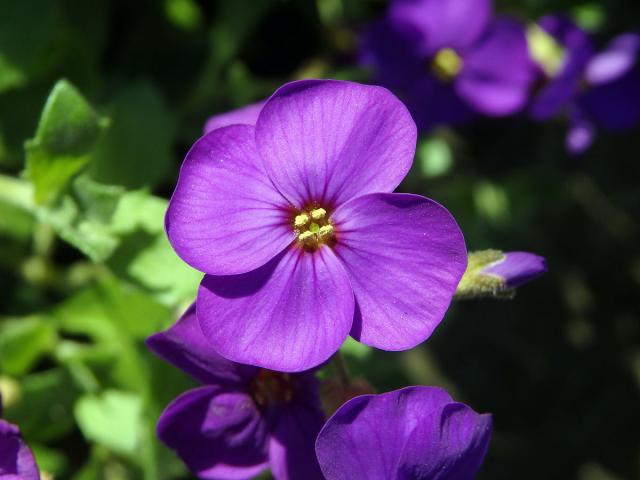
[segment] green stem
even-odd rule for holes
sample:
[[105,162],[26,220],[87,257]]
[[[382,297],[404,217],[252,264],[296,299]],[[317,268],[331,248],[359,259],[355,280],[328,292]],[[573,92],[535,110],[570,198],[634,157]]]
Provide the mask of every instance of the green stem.
[[333,358],[334,365],[337,373],[338,378],[340,382],[343,386],[349,386],[351,382],[346,366],[346,364],[340,352],[338,350]]

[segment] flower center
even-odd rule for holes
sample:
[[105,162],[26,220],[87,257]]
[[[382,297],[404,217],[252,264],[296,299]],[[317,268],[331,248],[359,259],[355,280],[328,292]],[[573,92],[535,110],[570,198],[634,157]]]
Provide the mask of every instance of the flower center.
[[293,228],[296,233],[298,244],[305,249],[311,251],[317,250],[321,245],[331,243],[334,238],[335,231],[330,219],[325,209],[314,205],[299,212],[293,219]]
[[251,396],[259,407],[267,407],[271,405],[287,403],[291,402],[294,396],[294,392],[291,375],[265,369],[261,369],[251,383],[249,389]]
[[463,66],[463,61],[456,51],[450,48],[444,48],[439,50],[433,59],[431,65],[431,69],[440,80],[444,82],[449,82],[459,74]]
[[527,29],[527,41],[530,54],[534,60],[543,70],[548,78],[554,78],[561,70],[566,60],[567,53],[565,48],[555,40],[556,39],[540,27],[536,25],[533,25]]

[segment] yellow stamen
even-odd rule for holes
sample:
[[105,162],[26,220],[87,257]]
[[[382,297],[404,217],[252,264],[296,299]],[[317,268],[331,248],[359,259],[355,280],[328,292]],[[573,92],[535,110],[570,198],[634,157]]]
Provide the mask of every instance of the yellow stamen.
[[321,227],[318,232],[318,235],[322,237],[328,235],[332,233],[334,229],[332,225],[326,225],[322,227]]
[[307,224],[308,223],[310,219],[308,214],[304,213],[297,215],[294,220],[294,226],[297,227],[301,227]]
[[315,235],[313,232],[309,231],[306,231],[298,235],[298,240],[300,241],[304,241],[310,238]]
[[318,220],[325,217],[326,213],[327,213],[325,209],[321,208],[316,208],[318,209],[315,209],[310,212],[311,216],[314,220]]
[[530,54],[537,64],[541,66],[545,72],[549,77],[553,77],[560,71],[564,64],[566,57],[566,51],[560,43],[543,29],[537,25],[533,25],[527,29],[527,36],[528,46]]
[[456,51],[450,48],[442,48],[436,55],[433,61],[433,68],[438,76],[443,80],[450,80],[459,74],[462,68],[463,64],[461,57],[456,52]]

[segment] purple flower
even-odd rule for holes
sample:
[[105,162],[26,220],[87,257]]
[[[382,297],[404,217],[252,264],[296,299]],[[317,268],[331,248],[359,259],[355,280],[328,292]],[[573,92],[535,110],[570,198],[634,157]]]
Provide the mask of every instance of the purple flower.
[[316,454],[326,480],[358,479],[379,480],[397,479],[408,480],[462,480],[473,479],[483,460],[490,442],[492,423],[490,414],[478,414],[464,404],[455,402],[444,390],[434,387],[414,386],[379,395],[367,395],[354,398],[342,406],[327,422],[320,432],[316,444]]
[[640,35],[633,33],[623,34],[613,39],[602,52],[596,53],[593,42],[589,35],[565,17],[552,15],[542,18],[530,33],[529,38],[532,52],[544,74],[545,80],[543,86],[532,103],[531,114],[536,120],[545,120],[559,114],[565,114],[570,121],[565,145],[569,152],[576,154],[584,152],[593,142],[597,126],[613,131],[627,129],[640,122],[640,69],[637,64],[637,58],[640,51]]
[[466,251],[461,231],[448,211],[434,201],[417,195],[391,193],[408,173],[415,152],[416,127],[404,105],[384,88],[330,80],[305,80],[284,85],[263,106],[255,126],[235,125],[215,130],[198,140],[187,155],[166,216],[166,232],[175,250],[187,263],[206,273],[197,296],[198,318],[203,332],[218,353],[233,361],[283,371],[303,371],[321,363],[335,353],[349,334],[365,344],[388,350],[406,350],[425,340],[442,320],[466,266]]
[[504,253],[498,250],[491,249],[471,252],[469,253],[467,269],[457,287],[456,298],[463,299],[493,297],[512,298],[517,287],[534,279],[543,274],[547,271],[546,263],[544,258],[528,252],[508,252]]
[[209,118],[205,124],[204,133],[206,134],[216,129],[231,125],[239,124],[254,125],[256,123],[258,116],[264,105],[265,101],[259,101],[231,111],[215,115]]
[[324,421],[317,394],[318,384],[312,371],[295,374],[284,374],[230,362],[215,354],[203,336],[197,320],[195,306],[191,306],[174,326],[147,339],[147,345],[153,352],[200,381],[204,386],[186,392],[173,401],[162,414],[157,427],[158,437],[170,448],[174,450],[191,470],[201,478],[245,479],[255,476],[270,466],[275,479],[321,479],[314,451],[314,441]]
[[542,257],[528,252],[507,252],[502,254],[502,258],[491,263],[483,269],[481,273],[498,277],[505,289],[513,289],[534,279],[547,272],[546,260]]
[[22,438],[18,427],[4,420],[0,419],[0,480],[40,480],[40,475],[33,454]]
[[394,0],[391,4],[385,18],[373,24],[365,33],[362,40],[361,58],[363,63],[374,68],[377,81],[401,92],[419,127],[424,130],[440,124],[462,124],[478,113],[493,116],[511,115],[523,108],[528,99],[529,90],[536,77],[536,71],[529,57],[524,29],[520,23],[506,18],[492,18],[491,0]]

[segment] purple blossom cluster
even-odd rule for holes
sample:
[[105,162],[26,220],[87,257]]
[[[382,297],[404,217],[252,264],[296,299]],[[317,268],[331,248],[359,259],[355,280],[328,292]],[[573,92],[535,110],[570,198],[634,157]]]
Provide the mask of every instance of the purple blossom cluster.
[[[181,395],[166,408],[158,423],[157,434],[200,479],[249,479],[269,468],[276,479],[473,479],[488,449],[492,428],[490,414],[479,414],[436,387],[416,386],[381,394],[368,393],[368,386],[345,384],[323,389],[316,374],[339,349],[348,335],[369,346],[389,351],[410,349],[428,338],[443,318],[467,269],[465,240],[453,216],[435,201],[418,195],[393,192],[411,167],[418,130],[406,107],[385,88],[335,80],[305,80],[283,85],[268,100],[208,119],[204,134],[188,152],[166,214],[166,231],[173,248],[182,259],[205,274],[195,302],[174,326],[147,339],[147,345],[154,353],[196,379],[202,385]],[[521,253],[501,256],[485,273],[513,289],[547,269],[539,257]]]
[[541,122],[560,115],[568,118],[569,128],[566,140],[566,150],[575,154],[584,152],[592,143],[596,129],[622,130],[630,128],[640,120],[640,70],[637,60],[640,43],[640,34],[628,33],[616,37],[601,51],[596,50],[594,41],[588,33],[563,16],[547,16],[528,27],[516,19],[493,13],[491,0],[393,0],[384,17],[369,25],[361,36],[360,63],[373,69],[375,81],[397,92],[407,105],[420,129],[426,132],[439,125],[457,126],[468,122],[480,115],[499,117],[529,111],[532,118]]

